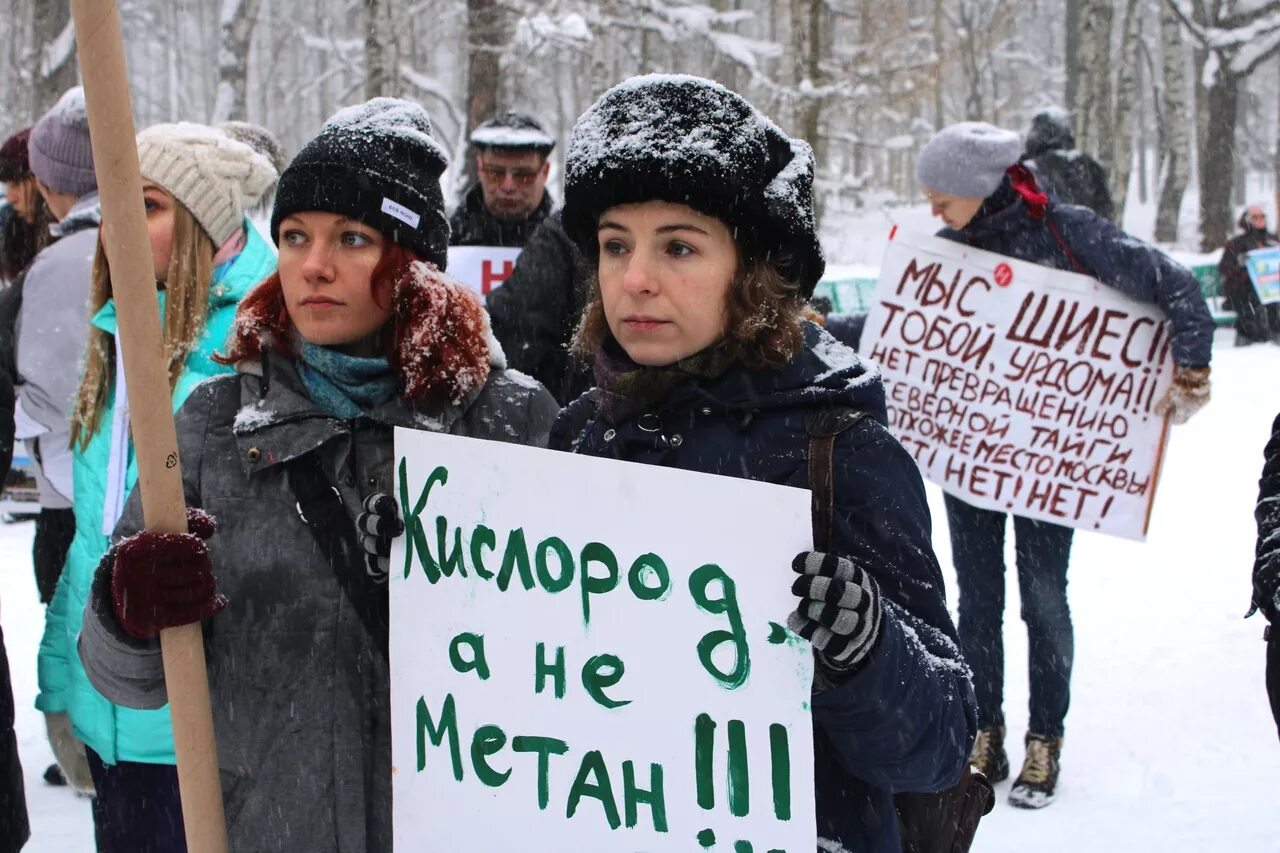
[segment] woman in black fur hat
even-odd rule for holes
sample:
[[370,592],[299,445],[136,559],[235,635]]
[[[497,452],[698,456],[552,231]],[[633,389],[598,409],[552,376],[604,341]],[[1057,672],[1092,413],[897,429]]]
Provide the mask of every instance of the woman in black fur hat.
[[591,261],[592,293],[575,345],[592,362],[597,386],[560,414],[551,444],[587,454],[807,488],[810,432],[822,416],[839,424],[832,460],[830,531],[815,550],[798,554],[791,567],[761,567],[761,575],[790,586],[798,601],[787,625],[812,643],[816,662],[813,701],[818,846],[821,850],[886,853],[902,849],[890,793],[947,789],[960,778],[975,731],[974,697],[944,600],[942,577],[930,542],[930,516],[916,464],[887,430],[883,387],[876,371],[801,315],[824,267],[812,207],[813,154],[806,142],[789,138],[741,97],[706,79],[657,75],[632,79],[606,92],[577,122],[567,152],[564,227]]

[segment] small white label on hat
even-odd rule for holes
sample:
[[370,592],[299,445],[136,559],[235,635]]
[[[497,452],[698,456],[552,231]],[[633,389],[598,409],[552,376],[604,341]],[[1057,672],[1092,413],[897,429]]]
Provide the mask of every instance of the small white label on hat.
[[420,215],[388,198],[383,197],[381,207],[381,211],[405,223],[411,227],[417,229],[420,221]]

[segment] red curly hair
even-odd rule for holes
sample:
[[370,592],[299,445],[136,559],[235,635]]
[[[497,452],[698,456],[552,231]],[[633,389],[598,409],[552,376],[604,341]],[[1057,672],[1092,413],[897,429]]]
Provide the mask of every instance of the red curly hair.
[[[382,336],[384,352],[400,383],[400,394],[408,400],[457,400],[486,381],[490,370],[489,326],[487,316],[476,294],[400,245],[388,242],[369,279],[373,298],[382,306],[390,293],[392,313],[389,333]],[[295,330],[285,302],[281,279],[278,270],[254,288],[239,305],[226,353],[213,356],[218,363],[233,364],[260,358],[264,348],[295,358],[299,355],[292,344]]]

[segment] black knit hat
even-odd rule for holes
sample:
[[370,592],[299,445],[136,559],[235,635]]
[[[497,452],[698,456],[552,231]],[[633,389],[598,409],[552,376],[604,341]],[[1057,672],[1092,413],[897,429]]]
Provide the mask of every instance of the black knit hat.
[[271,222],[271,235],[278,245],[280,221],[295,212],[324,211],[347,216],[377,229],[386,237],[442,269],[446,269],[449,228],[439,179],[449,163],[446,153],[433,136],[430,119],[422,107],[410,101],[391,98],[374,98],[366,103],[342,109],[328,119],[317,135],[298,153],[279,180]]
[[610,89],[579,118],[569,139],[562,220],[569,235],[590,258],[596,256],[598,216],[615,205],[657,200],[683,204],[726,222],[749,254],[774,262],[787,279],[797,282],[807,298],[826,267],[816,231],[812,195],[814,160],[810,146],[802,140],[788,138],[778,127],[743,98],[711,80],[684,75],[650,75],[633,78]]
[[479,125],[471,134],[469,140],[471,144],[482,150],[495,149],[516,151],[533,150],[545,155],[554,148],[555,140],[549,135],[538,121],[528,114],[512,111],[507,111],[491,118]]

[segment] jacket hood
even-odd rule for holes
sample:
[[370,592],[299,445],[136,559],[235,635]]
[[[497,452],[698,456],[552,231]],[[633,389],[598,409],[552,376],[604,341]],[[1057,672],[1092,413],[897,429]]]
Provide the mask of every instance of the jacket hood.
[[1064,112],[1055,110],[1043,112],[1035,116],[1026,138],[1025,158],[1033,158],[1053,150],[1070,150],[1076,148],[1076,142],[1069,124],[1069,116]]
[[807,323],[803,349],[781,370],[749,370],[739,364],[718,380],[686,386],[673,396],[672,404],[708,405],[741,414],[782,409],[824,409],[838,407],[855,408],[869,413],[881,423],[887,423],[884,389],[878,366],[866,361],[815,324]]

